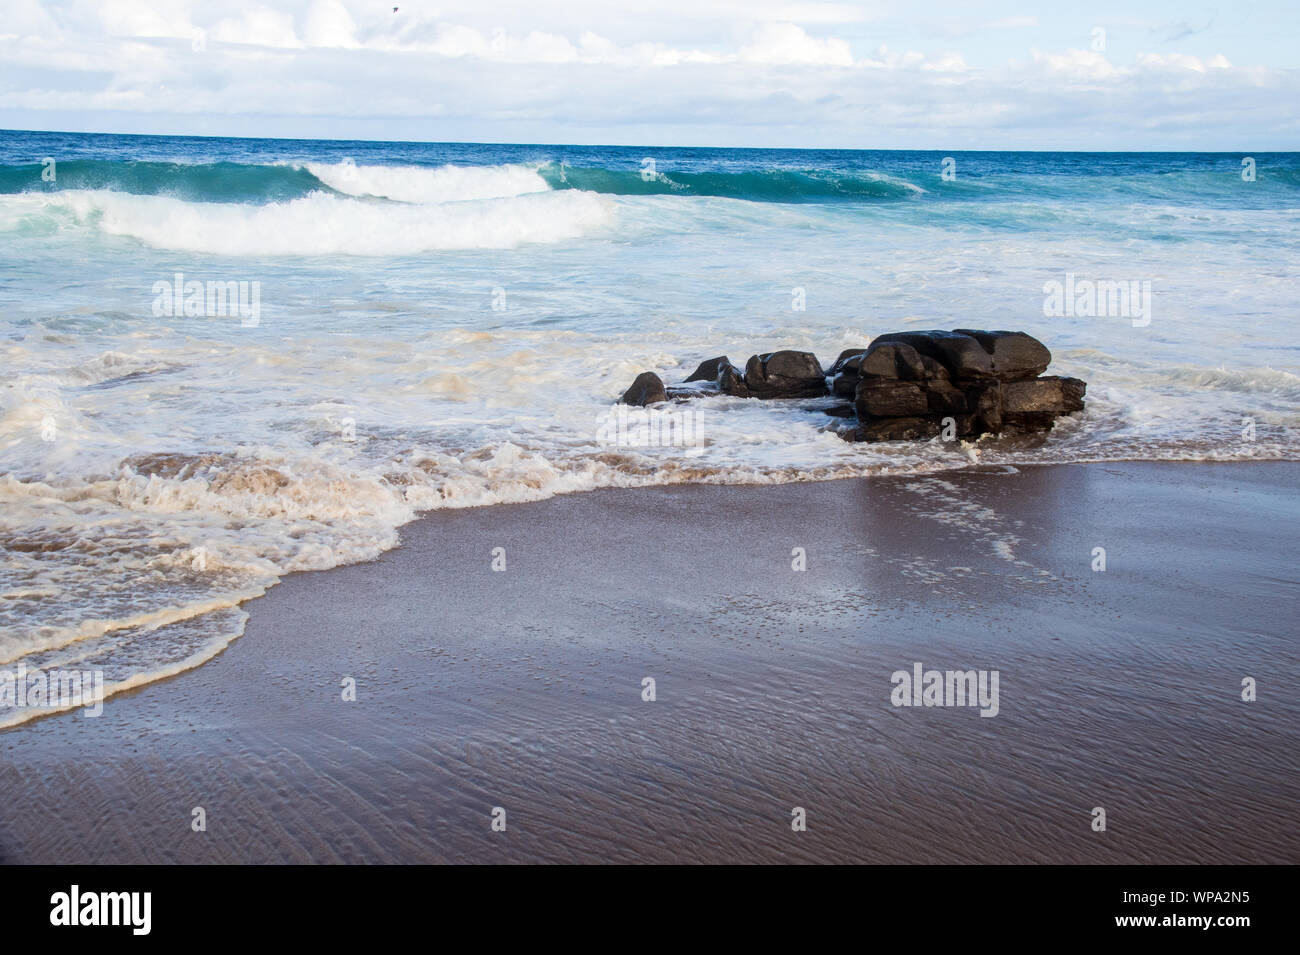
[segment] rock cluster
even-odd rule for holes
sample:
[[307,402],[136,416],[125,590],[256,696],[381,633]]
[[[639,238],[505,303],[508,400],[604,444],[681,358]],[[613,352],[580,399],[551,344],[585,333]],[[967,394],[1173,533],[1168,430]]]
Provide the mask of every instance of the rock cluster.
[[716,394],[766,399],[838,396],[853,402],[826,409],[826,413],[844,419],[835,430],[847,440],[872,441],[1027,433],[1049,430],[1059,416],[1083,410],[1086,385],[1080,379],[1044,375],[1052,356],[1041,342],[1022,332],[959,329],[889,333],[875,338],[867,347],[844,350],[827,373],[812,353],[786,350],[750,357],[742,371],[725,356],[704,360],[682,386],[666,386],[656,374],[643,372],[622,397],[624,403],[638,405]]

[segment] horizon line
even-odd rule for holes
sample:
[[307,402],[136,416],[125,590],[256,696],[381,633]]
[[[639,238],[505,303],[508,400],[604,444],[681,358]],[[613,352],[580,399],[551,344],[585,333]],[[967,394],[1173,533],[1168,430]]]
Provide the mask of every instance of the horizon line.
[[1237,154],[1300,153],[1300,149],[1115,149],[1111,150],[1066,148],[1047,146],[1008,148],[968,148],[844,146],[824,147],[792,146],[711,146],[638,143],[588,143],[466,140],[434,140],[366,138],[321,138],[294,136],[288,137],[169,133],[137,133],[0,127],[0,134],[15,133],[37,133],[55,135],[105,136],[170,139],[239,140],[274,142],[333,143],[364,143],[398,145],[457,145],[480,146],[559,147],[595,149],[689,149],[731,151],[864,152],[1001,153],[1037,152],[1111,155],[1134,154]]

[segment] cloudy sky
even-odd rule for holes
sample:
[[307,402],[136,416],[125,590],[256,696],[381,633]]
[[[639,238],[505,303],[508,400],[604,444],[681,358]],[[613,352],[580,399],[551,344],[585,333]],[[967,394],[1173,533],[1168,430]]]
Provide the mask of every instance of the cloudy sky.
[[469,0],[266,0],[262,3],[208,0],[0,0],[0,128],[251,136],[509,142],[881,148],[1300,149],[1300,4],[1293,0],[1221,3],[1093,0],[1087,3],[808,2],[773,0]]

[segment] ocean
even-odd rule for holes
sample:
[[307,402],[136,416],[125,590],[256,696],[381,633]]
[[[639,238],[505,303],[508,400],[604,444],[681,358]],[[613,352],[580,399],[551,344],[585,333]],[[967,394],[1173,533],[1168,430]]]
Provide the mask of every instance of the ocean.
[[[244,604],[288,573],[366,560],[398,544],[400,527],[424,511],[535,500],[587,489],[677,483],[766,483],[1070,461],[1300,460],[1300,352],[1294,299],[1300,250],[1300,154],[830,151],[392,143],[121,136],[0,131],[0,550],[0,665],[102,671],[109,693],[178,673],[212,658],[243,631]],[[886,331],[957,327],[1022,329],[1053,350],[1052,372],[1086,379],[1088,408],[1038,442],[848,444],[827,429],[829,399],[765,402],[714,396],[690,405],[690,443],[635,446],[611,431],[611,403],[645,369],[679,382],[703,359],[793,348],[814,351],[824,363]],[[1073,301],[1087,283],[1105,283],[1109,294]],[[1072,289],[1068,308],[1052,308],[1050,289]]]

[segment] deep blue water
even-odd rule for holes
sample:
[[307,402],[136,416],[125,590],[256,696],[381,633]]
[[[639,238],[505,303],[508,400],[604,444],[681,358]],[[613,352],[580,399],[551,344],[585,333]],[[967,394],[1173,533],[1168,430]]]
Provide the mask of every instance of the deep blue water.
[[[523,165],[541,167],[551,187],[586,189],[609,194],[674,194],[778,202],[876,201],[916,197],[912,185],[931,201],[1031,199],[1149,197],[1173,204],[1200,205],[1217,200],[1263,209],[1294,202],[1300,193],[1300,153],[1126,153],[742,149],[332,141],[103,135],[0,130],[0,193],[56,188],[117,189],[133,193],[171,195],[195,201],[269,202],[293,198],[330,187],[302,169],[277,164],[352,162],[362,166]],[[41,159],[54,156],[62,167],[57,185],[40,181]],[[1237,188],[1245,156],[1255,159],[1257,176],[1249,193]],[[668,181],[645,175],[647,158]],[[945,158],[953,159],[949,179],[942,174]]]

